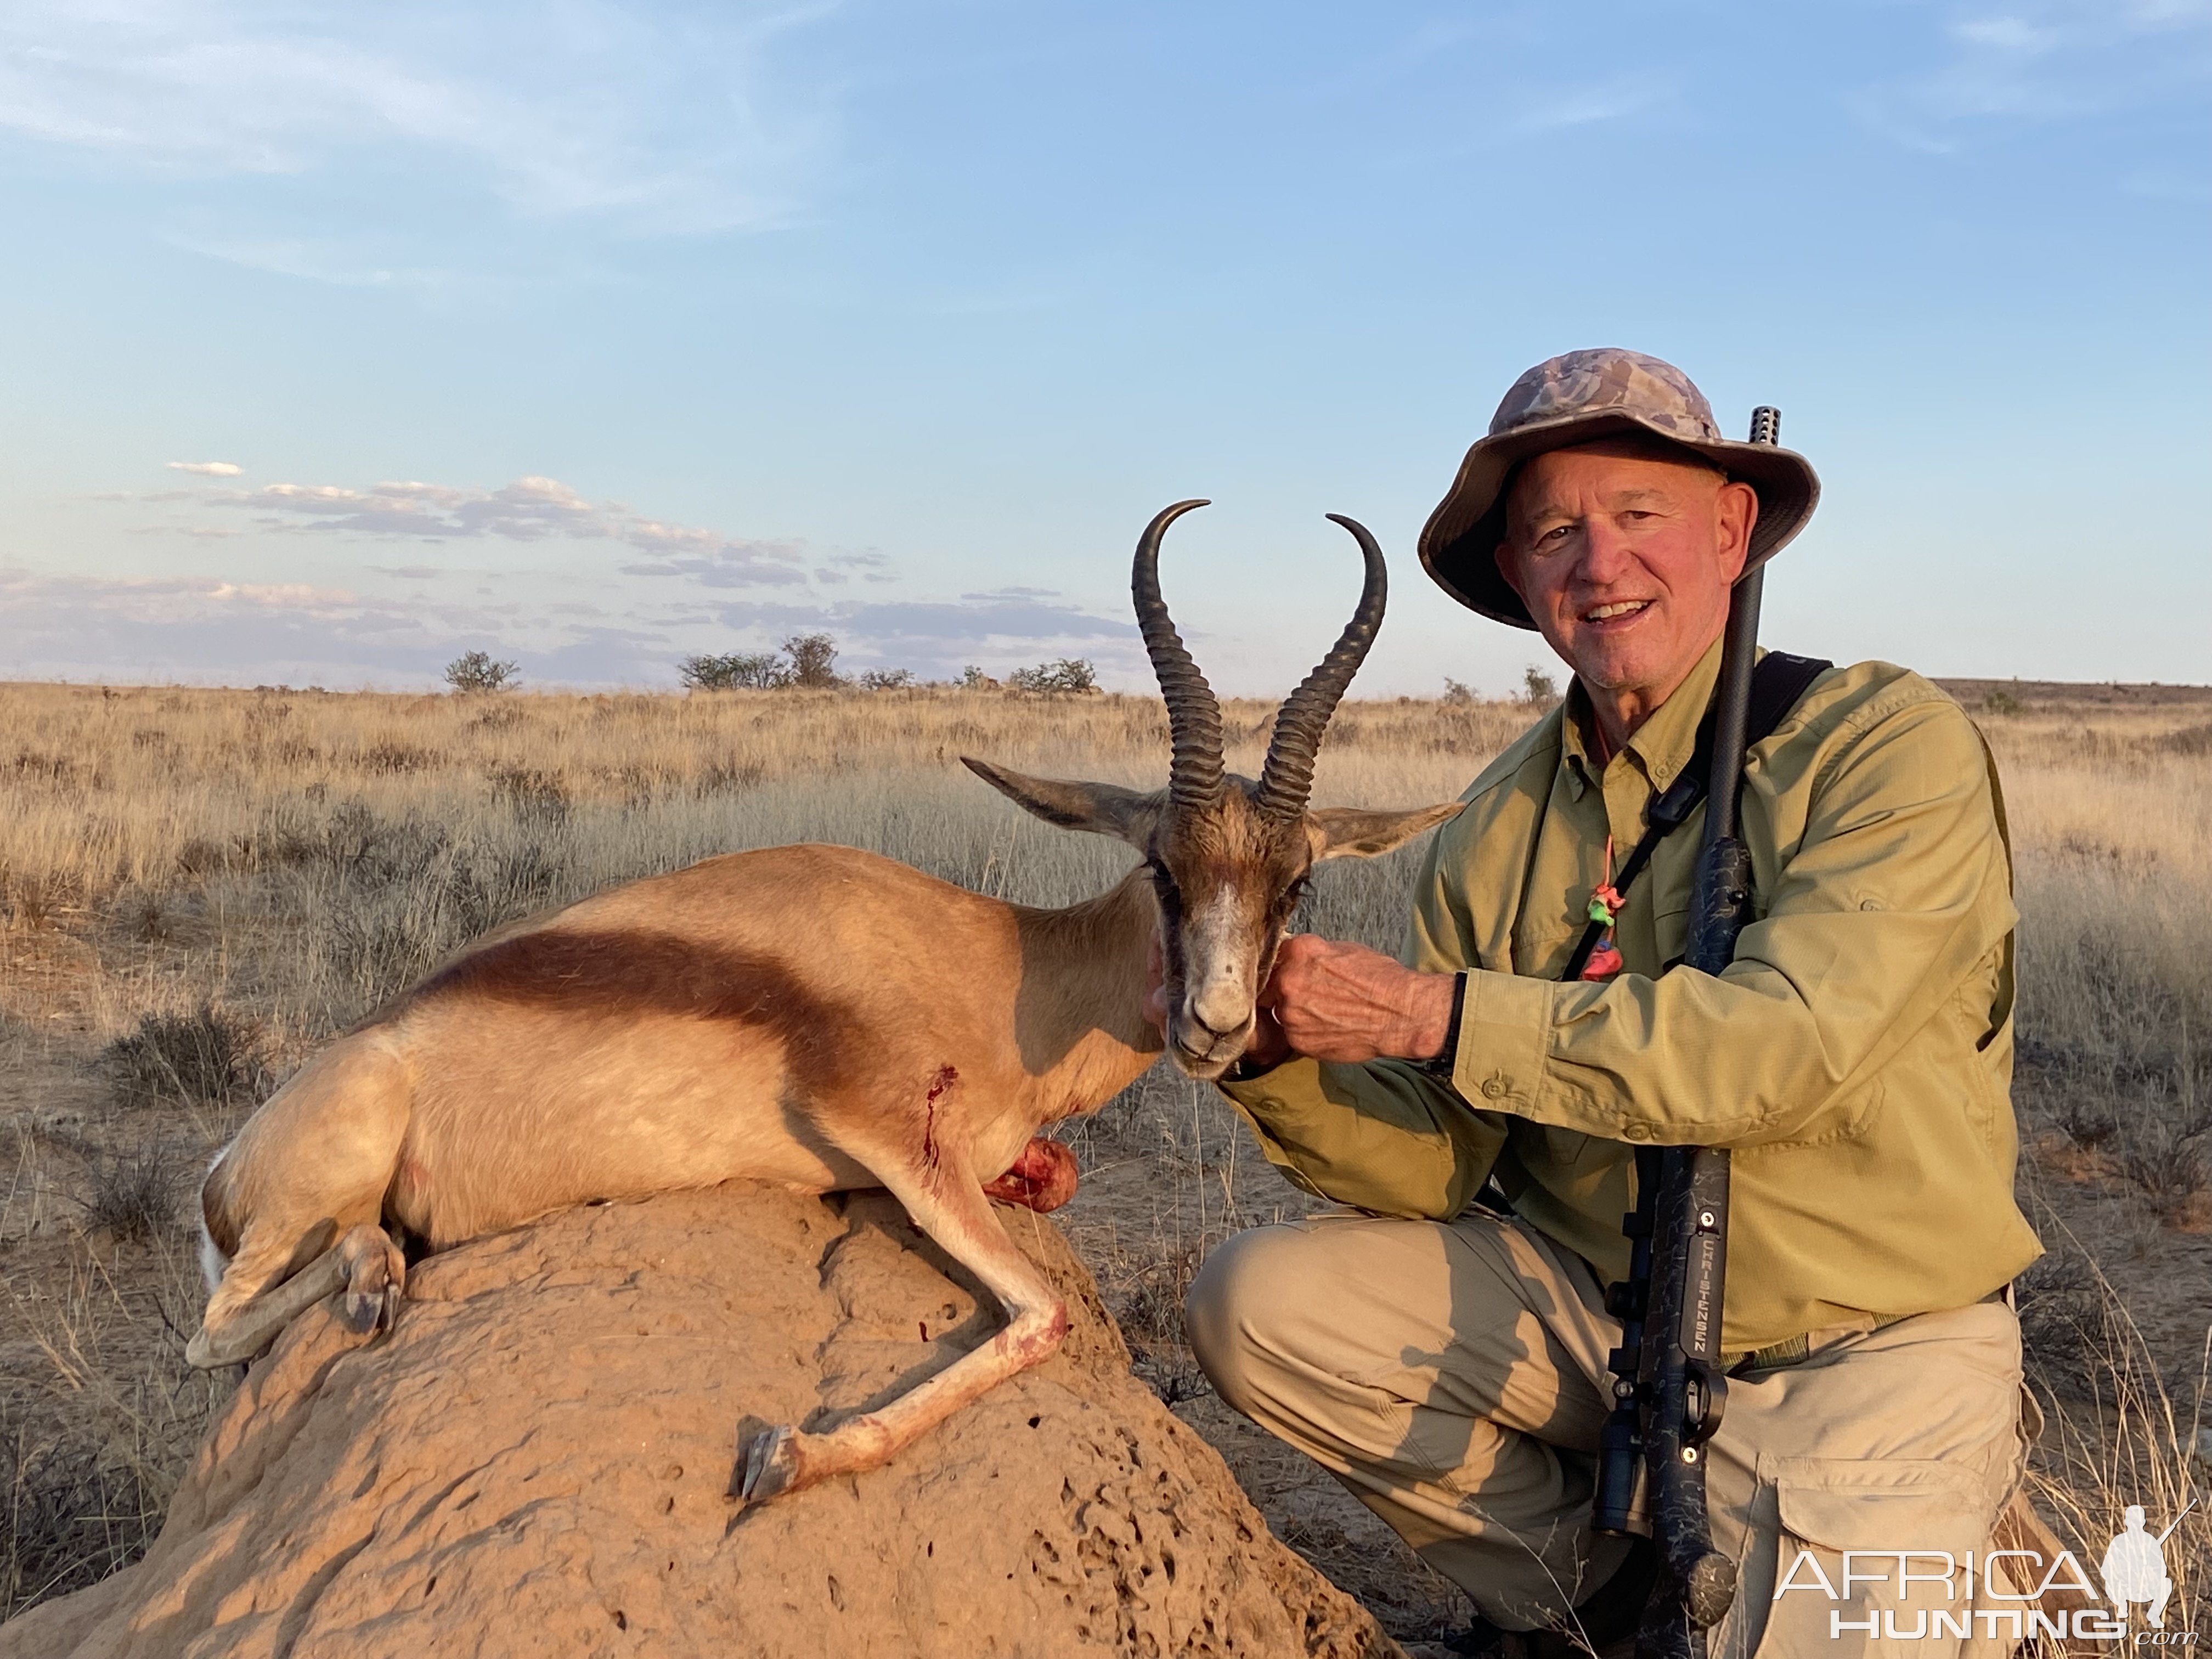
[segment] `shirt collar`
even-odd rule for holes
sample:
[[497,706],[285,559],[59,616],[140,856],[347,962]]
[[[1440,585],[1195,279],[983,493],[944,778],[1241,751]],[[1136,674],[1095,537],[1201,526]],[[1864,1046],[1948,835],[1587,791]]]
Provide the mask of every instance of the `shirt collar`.
[[[1693,755],[1697,732],[1717,680],[1723,642],[1717,639],[1680,685],[1629,739],[1624,752],[1632,755],[1655,788],[1664,790],[1680,775]],[[1562,713],[1562,741],[1572,797],[1579,799],[1584,788],[1601,779],[1606,769],[1595,759],[1595,715],[1587,692],[1577,678],[1569,687]]]

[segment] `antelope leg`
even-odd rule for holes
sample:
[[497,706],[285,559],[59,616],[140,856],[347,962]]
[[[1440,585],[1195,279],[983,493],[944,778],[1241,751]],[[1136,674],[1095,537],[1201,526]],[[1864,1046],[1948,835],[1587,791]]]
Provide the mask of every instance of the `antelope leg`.
[[295,1274],[197,1333],[185,1347],[186,1362],[198,1369],[211,1369],[250,1360],[266,1350],[290,1322],[338,1290],[349,1292],[340,1315],[349,1328],[360,1334],[390,1328],[397,1314],[405,1273],[404,1255],[380,1226],[357,1224],[341,1236],[337,1243]]
[[1069,1328],[1065,1304],[1006,1234],[972,1173],[948,1161],[934,1172],[871,1164],[921,1230],[988,1286],[1010,1316],[1007,1325],[983,1345],[891,1401],[819,1434],[781,1425],[753,1435],[741,1450],[730,1494],[742,1503],[757,1503],[840,1475],[878,1468],[939,1424],[1002,1382],[1050,1356]]
[[185,1352],[186,1362],[198,1369],[213,1369],[252,1359],[263,1352],[296,1316],[347,1285],[349,1268],[342,1250],[335,1245],[289,1279],[248,1304],[231,1320],[213,1329],[204,1326],[189,1341]]

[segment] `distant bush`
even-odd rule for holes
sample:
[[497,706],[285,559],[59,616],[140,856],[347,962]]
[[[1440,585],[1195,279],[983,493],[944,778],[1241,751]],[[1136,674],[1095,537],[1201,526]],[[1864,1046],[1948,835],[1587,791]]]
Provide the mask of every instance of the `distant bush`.
[[839,651],[831,635],[825,633],[793,635],[783,641],[781,648],[789,662],[790,684],[804,689],[831,689],[843,683],[833,666]]
[[1000,682],[988,675],[981,665],[970,664],[964,666],[956,683],[960,689],[975,690],[999,689]]
[[1444,690],[1440,701],[1448,705],[1459,706],[1470,705],[1478,701],[1475,692],[1469,686],[1450,677],[1446,677],[1443,681]]
[[1006,684],[1011,689],[1032,693],[1057,694],[1087,694],[1098,690],[1095,665],[1088,659],[1066,659],[1016,670],[1008,675]]
[[482,650],[472,650],[453,660],[445,669],[444,678],[456,694],[490,693],[512,689],[519,678],[519,663],[512,661],[498,661]]
[[2011,692],[2002,688],[1994,688],[1982,698],[1982,710],[1986,714],[1997,716],[2010,716],[2023,712],[2025,706],[2021,700]]
[[793,688],[823,690],[850,686],[871,691],[915,688],[924,684],[911,668],[872,668],[850,678],[839,673],[835,665],[839,652],[835,638],[827,632],[791,635],[774,652],[696,655],[678,663],[679,678],[687,689],[709,690],[737,689],[777,690]]
[[792,676],[780,653],[699,654],[684,659],[678,665],[679,679],[687,689],[706,690],[743,689],[775,689],[792,684]]
[[1547,707],[1559,700],[1559,693],[1556,682],[1552,674],[1534,665],[1524,668],[1522,701],[1533,706]]

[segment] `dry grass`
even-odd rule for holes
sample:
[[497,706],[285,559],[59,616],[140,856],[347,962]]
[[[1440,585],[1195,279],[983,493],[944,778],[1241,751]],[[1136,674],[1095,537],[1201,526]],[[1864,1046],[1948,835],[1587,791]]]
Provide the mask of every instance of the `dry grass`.
[[[1029,902],[1060,903],[1101,887],[1127,866],[1126,850],[1024,817],[957,766],[963,752],[1042,772],[1147,783],[1164,771],[1164,717],[1145,699],[942,692],[449,698],[0,685],[0,1130],[11,1170],[1,1203],[0,1613],[94,1578],[141,1550],[220,1388],[184,1370],[180,1343],[198,1306],[183,1202],[205,1154],[301,1055],[472,935],[513,916],[717,852],[805,839],[872,847],[976,889]],[[2212,995],[2212,698],[2080,702],[2039,694],[1981,717],[2006,773],[2021,865],[2023,1187],[2055,1249],[2024,1289],[2041,1391],[2056,1419],[2039,1475],[2048,1510],[2100,1544],[2129,1500],[2161,1508],[2203,1469],[2191,1463],[2212,1256],[2212,1076],[2204,1056]],[[1180,1337],[1180,1293],[1207,1247],[1239,1226],[1302,1209],[1211,1093],[1158,1071],[1072,1134],[1086,1179],[1067,1222],[1127,1328],[1146,1378],[1226,1452],[1277,1528],[1408,1635],[1436,1628],[1455,1600],[1364,1512],[1211,1401]],[[1524,706],[1404,702],[1347,704],[1322,761],[1317,801],[1399,805],[1450,797],[1531,717]],[[1325,867],[1305,916],[1317,930],[1395,945],[1413,856]],[[1231,765],[1254,769],[1271,708],[1231,706]],[[2183,1596],[2200,1594],[2212,1533],[2184,1528]]]

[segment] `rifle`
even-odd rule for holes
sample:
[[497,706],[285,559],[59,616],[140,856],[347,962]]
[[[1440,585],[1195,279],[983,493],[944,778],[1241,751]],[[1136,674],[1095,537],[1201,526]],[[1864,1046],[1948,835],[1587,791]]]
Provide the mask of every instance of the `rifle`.
[[[1726,1613],[1736,1591],[1735,1563],[1712,1547],[1706,1503],[1704,1446],[1721,1424],[1728,1385],[1719,1358],[1730,1162],[1725,1149],[1681,1146],[1636,1150],[1637,1207],[1622,1220],[1631,1247],[1630,1279],[1607,1288],[1607,1308],[1623,1322],[1622,1345],[1608,1357],[1615,1402],[1601,1432],[1593,1523],[1601,1533],[1629,1534],[1641,1465],[1647,1477],[1659,1570],[1636,1642],[1637,1659],[1704,1659],[1707,1632]],[[1738,934],[1751,915],[1752,872],[1748,853],[1737,834],[1737,807],[1752,692],[1764,570],[1753,570],[1734,586],[1714,709],[1715,727],[1703,845],[1693,883],[1686,965],[1717,976],[1732,962]],[[1762,405],[1753,413],[1750,441],[1778,443],[1779,410]]]

